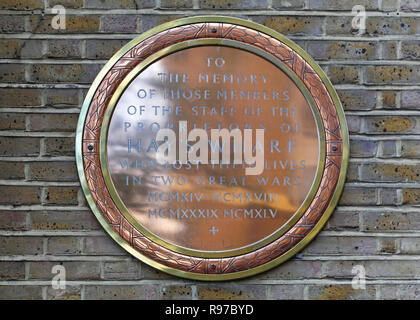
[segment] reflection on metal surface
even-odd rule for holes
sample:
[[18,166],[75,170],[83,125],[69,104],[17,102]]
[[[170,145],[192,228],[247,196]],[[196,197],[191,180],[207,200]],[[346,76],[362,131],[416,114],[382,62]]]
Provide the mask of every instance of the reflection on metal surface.
[[[174,52],[151,64],[135,77],[122,94],[110,119],[107,140],[107,156],[109,172],[116,192],[130,214],[139,225],[162,241],[184,249],[213,252],[235,250],[252,245],[268,237],[283,227],[296,213],[306,198],[314,183],[320,158],[320,146],[315,115],[303,93],[287,74],[267,60],[255,54],[236,48],[224,46],[201,46]],[[235,164],[173,164],[161,165],[156,159],[156,133],[159,128],[171,128],[177,133],[179,121],[187,121],[187,130],[202,128],[210,134],[210,129],[264,129],[264,170],[259,176],[245,175],[245,165]]]

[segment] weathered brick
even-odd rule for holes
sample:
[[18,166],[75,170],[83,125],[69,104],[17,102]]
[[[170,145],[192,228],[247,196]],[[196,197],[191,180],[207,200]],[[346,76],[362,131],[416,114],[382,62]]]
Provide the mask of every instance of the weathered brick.
[[349,212],[345,212],[336,210],[329,219],[326,228],[325,226],[325,230],[336,231],[346,230],[355,231],[359,230],[359,214],[357,211]]
[[23,130],[27,127],[26,126],[25,114],[21,113],[0,113],[0,130]]
[[1,9],[14,10],[26,10],[43,9],[44,7],[44,2],[41,0],[2,0],[2,4],[1,2],[0,7]]
[[376,188],[371,188],[351,187],[345,186],[340,199],[339,205],[376,205],[377,201]]
[[100,9],[135,9],[152,8],[156,5],[154,0],[85,0],[85,8]]
[[[29,164],[29,180],[42,181],[78,181],[77,169],[74,162],[34,162]],[[45,200],[48,201],[52,201],[53,205],[58,199],[56,198],[61,196],[58,193],[57,195],[53,194],[53,190],[50,187],[49,191],[51,195],[52,199],[48,199],[48,194]],[[56,190],[55,192],[60,193],[60,190]]]
[[31,261],[29,268],[29,279],[46,280],[51,280],[56,274],[51,272],[54,265],[60,265],[64,266],[66,275],[66,280],[100,280],[100,261],[67,261],[63,262],[55,261]]
[[331,237],[319,236],[315,239],[304,249],[303,254],[306,255],[360,255],[376,254],[377,248],[376,239],[371,237]]
[[322,29],[323,17],[316,17],[294,16],[272,16],[266,17],[260,16],[250,17],[256,22],[262,24],[283,34],[288,35],[304,35],[302,34],[318,35],[322,34]]
[[407,133],[416,133],[420,132],[420,122],[418,117],[410,116],[395,115],[393,116],[363,116],[364,128],[363,132],[369,134],[384,134]]
[[201,0],[200,3],[200,8],[203,9],[229,9],[227,10],[234,9],[256,9],[267,8],[267,0],[211,0],[213,1],[207,0]]
[[308,293],[309,299],[314,300],[371,300],[375,299],[376,295],[376,288],[373,286],[366,286],[366,290],[357,289],[353,289],[351,285],[308,285]]
[[193,8],[193,1],[191,0],[161,0],[161,2],[160,7],[162,8],[181,9]]
[[27,216],[26,212],[22,211],[6,211],[2,210],[1,212],[0,210],[0,229],[2,230],[17,231],[24,231],[28,229],[27,220]]
[[56,187],[49,187],[45,188],[43,203],[46,205],[78,205],[78,195],[79,187]]
[[46,57],[51,58],[65,58],[69,59],[74,58],[80,58],[82,54],[81,50],[82,40],[71,40],[68,39],[64,40],[48,40],[47,52]]
[[98,230],[102,228],[99,223],[91,211],[85,210],[86,211],[79,210],[81,211],[50,211],[45,210],[45,211],[30,211],[31,225],[32,229],[37,230]]
[[0,236],[0,254],[5,255],[38,255],[43,253],[43,240],[41,237],[13,236]]
[[308,41],[308,52],[314,59],[319,60],[344,59],[343,60],[355,59],[372,60],[377,59],[379,55],[378,51],[378,46],[377,42],[355,41]]
[[35,59],[42,58],[44,57],[43,50],[43,40],[34,40],[30,39],[32,40],[27,40],[23,42],[22,43],[20,55],[21,58],[26,58]]
[[413,35],[417,34],[420,23],[417,18],[409,17],[369,17],[366,21],[366,29],[367,33],[375,36],[380,35]]
[[109,237],[86,237],[84,245],[84,253],[88,255],[125,255],[127,254],[124,249],[121,248],[114,240]]
[[395,109],[397,106],[396,102],[397,98],[397,96],[396,92],[389,91],[385,91],[381,93],[382,99],[382,108],[387,109]]
[[37,89],[15,88],[0,88],[0,107],[20,107],[37,106],[41,106],[41,91]]
[[420,181],[420,171],[418,165],[406,164],[382,163],[367,163],[362,165],[361,166],[361,172],[360,181],[373,182],[415,182]]
[[186,17],[183,15],[143,15],[145,16],[141,16],[141,30],[144,32],[157,26],[158,25],[178,19]]
[[396,66],[391,66],[388,65],[384,66],[367,66],[365,69],[365,76],[364,80],[366,84],[409,84],[420,81],[420,68],[417,66],[408,66],[404,65]]
[[103,269],[103,278],[107,280],[133,280],[140,279],[140,263],[137,261],[114,261],[112,262],[105,262]]
[[348,129],[350,133],[359,133],[361,129],[361,118],[357,116],[353,116],[349,115],[351,116],[346,116],[347,123]]
[[15,33],[24,32],[25,30],[25,16],[19,15],[0,15],[0,32],[3,33]]
[[87,40],[86,51],[87,49],[87,58],[92,59],[108,59],[112,57],[118,50],[124,46],[128,42],[125,40],[98,40],[94,39],[92,40]]
[[401,58],[405,60],[420,60],[420,41],[415,41],[409,42],[403,41],[401,45],[401,52],[402,56]]
[[402,192],[403,204],[407,204],[416,205],[420,204],[420,189],[416,189],[408,188],[407,189],[403,189]]
[[176,277],[164,272],[149,266],[148,265],[143,263],[142,265],[141,263],[141,277],[142,279],[151,280],[175,280],[178,278]]
[[402,238],[400,242],[400,250],[401,254],[416,254],[414,255],[420,254],[420,243],[419,238]]
[[373,140],[371,140],[355,139],[355,138],[350,140],[350,153],[351,157],[357,157],[366,158],[375,156],[377,150],[378,142]]
[[420,218],[418,213],[409,212],[405,213],[397,212],[368,212],[363,214],[363,225],[365,226],[365,230],[371,232],[376,232],[380,231],[387,232],[397,231],[420,230]]
[[53,107],[64,107],[79,106],[79,90],[75,89],[47,89],[44,94],[45,98],[45,102],[46,106]]
[[229,285],[217,284],[209,284],[197,285],[198,299],[203,300],[262,300],[267,299],[267,289],[265,285],[237,285],[233,283]]
[[1,64],[0,67],[0,82],[5,83],[20,83],[25,82],[25,75],[24,64]]
[[384,141],[381,141],[380,144],[380,148],[379,157],[382,158],[394,158],[398,157],[396,141],[392,140],[388,140]]
[[359,178],[359,168],[357,164],[353,163],[349,163],[349,164],[346,177],[349,182],[352,181],[357,181]]
[[260,279],[293,279],[316,278],[320,278],[321,274],[321,265],[320,261],[289,260],[277,267],[257,276],[259,280]]
[[[83,6],[83,0],[48,0],[49,7],[51,7],[51,8],[57,5],[61,5],[65,7],[66,8],[82,8]],[[92,0],[87,0],[88,2]]]
[[381,10],[384,11],[389,12],[393,11],[397,11],[399,8],[399,0],[382,0],[381,3]]
[[303,0],[291,0],[287,1],[283,0],[272,0],[272,8],[277,9],[285,10],[290,9],[299,9],[304,8],[305,4],[305,1]]
[[380,288],[380,300],[420,300],[420,286],[416,284],[403,284],[401,285],[382,285]]
[[0,48],[0,54],[1,58],[43,58],[43,52],[42,48],[43,40],[27,39],[29,40],[11,39],[2,39],[0,42],[1,47]]
[[101,18],[101,31],[109,33],[135,33],[137,29],[137,15],[103,15]]
[[420,3],[416,0],[401,0],[401,4],[400,4],[402,12],[403,11],[420,11]]
[[80,242],[80,238],[76,237],[52,237],[48,239],[47,254],[56,255],[76,255],[81,253]]
[[17,39],[1,39],[0,42],[0,58],[16,58],[20,57],[20,56],[22,41]]
[[78,115],[76,114],[30,114],[30,131],[68,131],[72,132],[76,130]]
[[402,99],[401,104],[402,102],[402,108],[407,109],[418,109],[420,106],[420,91],[403,91],[401,95]]
[[163,285],[160,289],[161,294],[160,298],[164,299],[173,300],[191,300],[192,298],[192,290],[191,286],[187,285]]
[[353,34],[357,34],[360,30],[353,30],[352,27],[352,23],[353,17],[341,16],[337,17],[326,17],[326,24],[325,22],[326,27],[325,30],[327,35],[344,35],[348,36]]
[[75,143],[74,138],[45,138],[44,142],[45,148],[45,155],[50,156],[74,156],[75,148]]
[[40,147],[39,138],[25,137],[0,137],[0,156],[31,156],[38,155]]
[[79,286],[74,286],[66,285],[66,289],[55,289],[50,286],[47,289],[47,300],[81,300],[81,287]]
[[24,280],[25,278],[25,267],[24,262],[2,261],[0,263],[0,278],[2,281],[13,280]]
[[383,278],[412,279],[416,279],[420,277],[420,265],[418,261],[412,260],[390,260],[385,263],[381,260],[365,261],[364,263],[366,268],[366,275],[370,278],[374,279]]
[[30,29],[32,33],[46,33],[44,34],[53,33],[92,33],[99,32],[100,20],[100,16],[96,15],[71,15],[67,14],[66,17],[65,29],[54,29],[51,25],[52,20],[55,15],[31,15],[29,18]]
[[266,299],[273,300],[303,300],[304,298],[304,286],[302,285],[295,285],[282,284],[278,285],[270,285],[268,289],[269,291],[268,298]]
[[42,287],[38,286],[30,285],[19,285],[3,286],[3,284],[0,288],[0,300],[42,300]]
[[0,174],[0,179],[4,179],[6,180],[10,179],[14,180],[21,179],[25,178],[24,169],[24,164],[20,162],[0,162],[1,169]]
[[365,267],[362,263],[358,261],[346,260],[332,260],[328,261],[323,261],[323,277],[326,278],[352,279],[355,275],[353,272],[353,268],[358,265]]
[[383,239],[378,239],[379,241],[379,253],[384,254],[396,254],[398,249],[398,239],[388,238],[381,238]]
[[41,191],[39,187],[25,186],[0,186],[0,204],[9,205],[21,205],[38,204],[40,203]]
[[344,110],[371,110],[375,108],[376,104],[376,92],[368,90],[339,90],[338,92],[341,102],[343,106]]
[[354,6],[362,4],[365,8],[367,10],[373,10],[378,9],[378,5],[377,1],[373,0],[366,0],[361,2],[358,0],[351,0],[344,2],[340,2],[333,0],[313,0],[309,2],[309,8],[311,9],[324,10],[338,10],[351,11]]
[[104,286],[100,285],[94,285],[96,286],[89,285],[85,286],[85,300],[138,300],[140,299],[145,300],[154,300],[158,298],[159,294],[157,286],[150,284],[141,284],[137,285],[108,285]]
[[329,75],[330,79],[333,84],[355,84],[359,83],[359,70],[358,66],[338,66],[334,65],[329,67]]
[[40,65],[31,65],[30,76],[30,82],[41,83],[60,83],[64,82],[77,83],[91,83],[99,72],[103,65],[91,64],[42,64]]
[[382,43],[382,59],[389,60],[393,60],[398,59],[398,45],[396,41],[387,41]]
[[380,189],[380,204],[383,205],[399,205],[401,201],[399,198],[397,191],[397,189],[391,188],[383,188],[385,189]]

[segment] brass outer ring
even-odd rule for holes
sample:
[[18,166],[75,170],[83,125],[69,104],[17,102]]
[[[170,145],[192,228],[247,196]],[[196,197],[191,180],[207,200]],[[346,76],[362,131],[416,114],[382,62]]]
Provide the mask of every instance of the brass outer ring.
[[[282,35],[268,28],[249,21],[236,18],[213,16],[204,16],[181,19],[164,24],[146,32],[128,43],[114,55],[101,71],[93,83],[85,99],[80,115],[76,135],[76,159],[80,181],[88,203],[98,220],[111,237],[130,253],[144,262],[156,268],[171,274],[187,278],[203,280],[226,280],[240,278],[256,274],[267,270],[289,259],[296,254],[312,240],[324,225],[332,213],[338,201],[344,185],[348,162],[349,152],[348,131],[343,110],[337,94],[328,78],[322,70],[310,56],[298,46]],[[169,29],[195,23],[210,23],[212,22],[234,24],[256,30],[273,38],[288,46],[304,59],[307,64],[312,67],[322,81],[330,96],[335,107],[337,117],[339,122],[342,141],[342,151],[340,171],[334,191],[321,217],[311,231],[293,247],[278,257],[256,267],[241,271],[235,272],[215,274],[190,272],[169,267],[145,256],[140,252],[129,245],[107,222],[93,200],[85,173],[82,150],[83,134],[87,112],[95,92],[106,74],[121,57],[134,46],[152,36]]]

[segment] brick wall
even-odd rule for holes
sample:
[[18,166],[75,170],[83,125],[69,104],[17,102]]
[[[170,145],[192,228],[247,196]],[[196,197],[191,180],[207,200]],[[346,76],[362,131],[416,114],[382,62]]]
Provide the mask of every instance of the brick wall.
[[[416,0],[241,0],[1,0],[0,7],[0,291],[0,298],[37,299],[157,298],[300,299],[371,299],[420,298],[420,37],[420,2]],[[301,254],[269,272],[235,282],[213,283],[184,280],[161,273],[134,259],[122,249],[104,232],[87,206],[77,176],[74,152],[75,127],[82,101],[96,74],[117,49],[143,31],[176,18],[204,14],[230,15],[252,20],[281,32],[307,50],[328,74],[340,96],[346,113],[350,134],[351,155],[346,186],[338,207],[323,230]],[[366,23],[366,34],[359,35],[352,30],[352,7],[357,4],[364,5],[369,14]],[[59,3],[67,9],[66,30],[54,30],[51,26],[52,13],[47,9]],[[52,267],[58,264],[65,265],[68,281],[66,290],[55,290],[51,288]],[[351,289],[352,267],[360,264],[366,269],[367,285],[365,290]]]

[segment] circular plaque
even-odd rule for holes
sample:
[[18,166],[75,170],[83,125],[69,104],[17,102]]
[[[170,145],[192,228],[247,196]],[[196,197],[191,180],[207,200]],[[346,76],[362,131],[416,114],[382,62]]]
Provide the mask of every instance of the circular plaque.
[[92,211],[109,234],[130,253],[146,263],[166,272],[183,277],[204,280],[225,280],[249,276],[273,267],[295,255],[320,231],[336,205],[344,183],[348,157],[348,134],[343,111],[336,92],[322,70],[301,48],[273,30],[241,19],[222,17],[193,17],[167,23],[143,34],[126,45],[108,62],[95,80],[86,97],[79,119],[76,141],[76,157],[82,187]]

